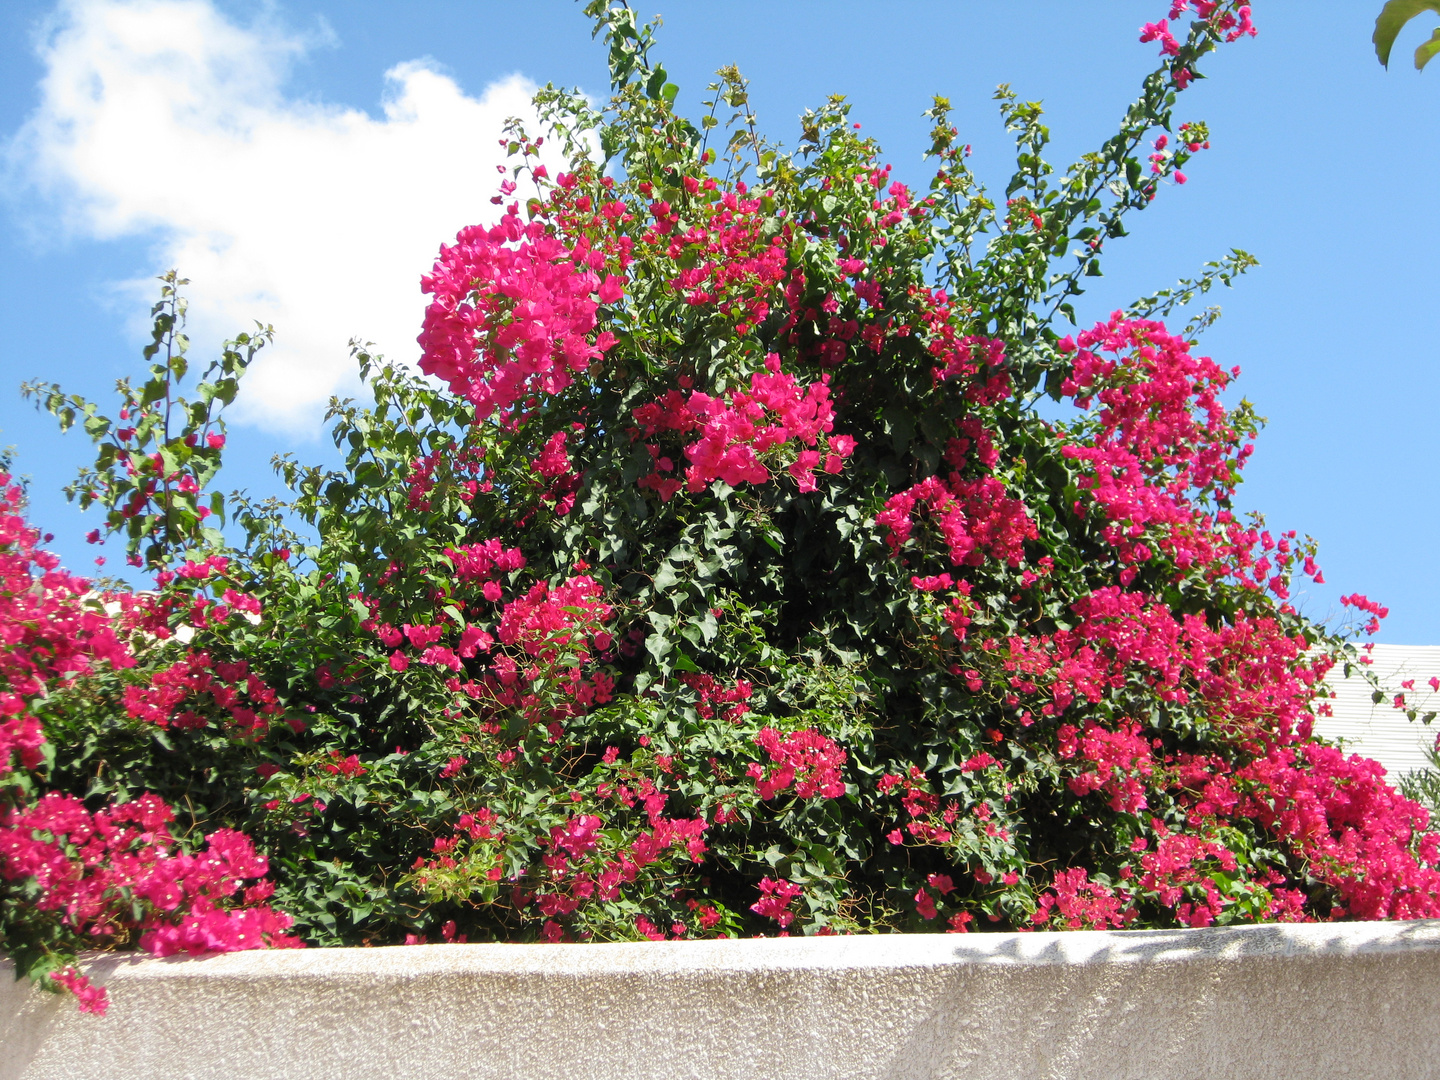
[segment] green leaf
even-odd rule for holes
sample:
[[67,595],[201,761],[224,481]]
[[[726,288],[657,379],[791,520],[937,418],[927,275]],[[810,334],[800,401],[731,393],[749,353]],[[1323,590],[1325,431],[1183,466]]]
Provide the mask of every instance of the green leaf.
[[[1405,24],[1424,11],[1428,10],[1440,13],[1440,0],[1388,0],[1377,19],[1372,37],[1378,59],[1387,69],[1391,51],[1398,34]],[[1440,31],[1435,37],[1417,50],[1415,60],[1417,69],[1423,68],[1425,64],[1440,48]]]
[[911,411],[896,405],[886,407],[882,414],[882,418],[886,433],[890,436],[896,455],[903,455],[915,436],[915,418]]
[[661,564],[654,577],[653,586],[657,593],[663,593],[669,591],[680,579],[680,575],[676,567],[668,561]]
[[1425,66],[1440,50],[1440,27],[1437,27],[1433,32],[1430,40],[1417,47],[1415,54],[1415,66],[1417,70],[1422,70]]

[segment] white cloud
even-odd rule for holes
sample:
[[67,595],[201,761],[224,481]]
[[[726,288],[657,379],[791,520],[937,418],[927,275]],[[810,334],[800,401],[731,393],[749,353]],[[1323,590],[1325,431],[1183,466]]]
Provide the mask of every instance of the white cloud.
[[[284,88],[289,66],[319,42],[264,20],[246,27],[230,21],[206,0],[75,0],[61,5],[38,47],[47,72],[40,85],[41,104],[9,146],[10,168],[55,204],[65,230],[84,239],[155,236],[154,273],[175,266],[190,278],[192,355],[258,320],[274,324],[277,342],[246,380],[235,418],[294,433],[315,428],[319,409],[332,393],[352,390],[353,369],[347,346],[350,337],[372,340],[387,357],[413,362],[423,306],[418,280],[459,227],[492,218],[503,122],[518,115],[535,131],[530,83],[516,75],[491,85],[476,99],[422,59],[384,72],[383,119],[358,110],[286,97]],[[125,284],[138,306],[155,295],[149,278]]]

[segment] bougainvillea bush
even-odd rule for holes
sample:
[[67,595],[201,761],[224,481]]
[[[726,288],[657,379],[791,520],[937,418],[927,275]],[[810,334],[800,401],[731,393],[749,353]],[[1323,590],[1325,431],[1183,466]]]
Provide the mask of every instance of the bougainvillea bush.
[[[512,129],[495,224],[463,229],[427,276],[420,373],[357,353],[371,402],[331,407],[343,468],[276,462],[292,497],[268,504],[212,492],[225,443],[221,414],[265,334],[238,339],[188,392],[180,279],[165,280],[145,383],[121,385],[118,418],[47,385],[28,389],[100,449],[70,493],[99,511],[154,588],[92,587],[59,571],[5,496],[1,758],[6,805],[0,839],[3,946],[25,971],[102,1001],[73,965],[81,948],[134,945],[160,953],[273,946],[1167,926],[1440,915],[1440,836],[1373,764],[1312,736],[1323,674],[1354,655],[1341,636],[1298,615],[1287,599],[1293,573],[1319,577],[1310,544],[1231,510],[1256,418],[1221,401],[1235,373],[1196,352],[1199,321],[1167,329],[1164,316],[1252,261],[1239,252],[1093,326],[1072,327],[1072,303],[1131,214],[1175,192],[1209,135],[1173,112],[1207,52],[1253,33],[1247,6],[1182,0],[1141,34],[1162,56],[1114,137],[1060,175],[1045,163],[1041,109],[1000,89],[1000,111],[1020,150],[1003,198],[977,184],[942,98],[932,108],[934,178],[921,190],[897,181],[837,98],[804,116],[794,152],[760,137],[738,72],[724,70],[699,123],[674,113],[676,91],[626,7],[588,7],[609,49],[614,95],[606,105],[548,87],[536,102],[572,166],[552,176],[537,161],[543,135]],[[1372,625],[1381,608],[1347,598]]]

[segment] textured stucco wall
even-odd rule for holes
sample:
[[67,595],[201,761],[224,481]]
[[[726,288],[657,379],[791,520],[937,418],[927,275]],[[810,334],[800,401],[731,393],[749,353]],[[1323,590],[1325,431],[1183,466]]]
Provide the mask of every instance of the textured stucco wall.
[[1440,1076],[1440,921],[1113,933],[941,935],[553,946],[457,945],[236,954],[195,959],[97,960],[87,969],[110,989],[111,1009],[104,1020],[77,1013],[73,1001],[40,993],[0,972],[0,1080],[135,1080],[157,1078],[447,1080],[460,1077],[535,1080],[915,1078],[1122,1078],[1375,1077],[1390,1080]]

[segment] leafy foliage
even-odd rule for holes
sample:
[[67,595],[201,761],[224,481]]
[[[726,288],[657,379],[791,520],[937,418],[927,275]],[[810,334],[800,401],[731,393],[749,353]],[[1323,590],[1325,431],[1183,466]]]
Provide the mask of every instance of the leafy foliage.
[[[1398,35],[1405,25],[1421,13],[1427,10],[1440,14],[1440,3],[1435,0],[1388,0],[1377,19],[1372,39],[1380,62],[1387,68],[1391,51]],[[1440,27],[1432,32],[1431,38],[1417,47],[1414,57],[1414,63],[1417,70],[1422,70],[1426,65],[1440,50]]]
[[1413,770],[1401,779],[1400,790],[1408,798],[1422,805],[1433,815],[1440,813],[1440,755],[1432,748],[1426,751],[1426,766],[1420,769]]

